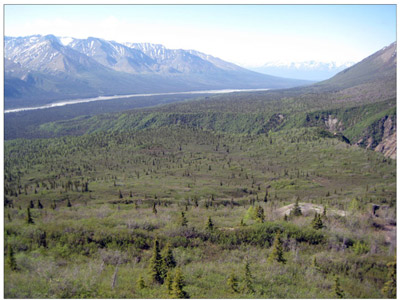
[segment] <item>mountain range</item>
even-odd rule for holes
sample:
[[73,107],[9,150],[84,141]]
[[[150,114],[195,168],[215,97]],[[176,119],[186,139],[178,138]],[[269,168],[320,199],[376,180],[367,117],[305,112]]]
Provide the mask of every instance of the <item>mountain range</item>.
[[278,61],[268,62],[260,66],[247,67],[254,71],[275,76],[290,78],[296,78],[308,80],[319,81],[328,79],[335,75],[341,71],[355,64],[352,62],[339,63],[335,62],[322,62],[313,60],[311,61],[287,62]]
[[179,50],[168,49],[159,44],[139,43],[127,43],[123,44],[98,38],[90,37],[86,39],[79,39],[67,37],[57,37],[53,35],[36,35],[24,37],[5,37],[4,53],[5,57],[5,108],[20,107],[26,105],[37,105],[44,104],[57,100],[120,94],[163,92],[234,88],[287,88],[302,85],[309,84],[309,81],[282,78],[263,74],[248,70],[210,55],[191,50]]
[[[73,134],[77,135],[96,131],[132,128],[140,129],[157,126],[167,126],[179,123],[208,129],[241,133],[252,133],[256,134],[285,129],[307,127],[319,127],[348,142],[379,151],[392,158],[396,158],[396,89],[397,43],[395,42],[326,80],[310,85],[292,88],[248,93],[235,93],[202,98],[202,100],[177,103],[183,99],[171,99],[176,103],[163,106],[155,106],[161,103],[155,98],[153,102],[145,99],[136,106],[126,106],[124,100],[95,103],[80,104],[77,108],[53,108],[49,114],[40,110],[30,112],[5,115],[6,139],[20,137],[43,137]],[[160,45],[142,44],[130,44],[128,48],[140,51],[150,59],[147,72],[166,72],[159,69],[152,69],[163,61],[174,61],[171,52]],[[205,55],[203,60],[208,59],[216,66],[236,68],[236,66]],[[81,42],[70,39],[65,42],[75,47],[82,47],[90,55],[90,45],[83,47]],[[180,65],[169,63],[174,72],[194,72]],[[97,60],[110,61],[105,56],[97,55]],[[101,68],[111,68],[96,62]],[[15,64],[13,62],[15,72],[20,72]],[[146,109],[136,109],[148,106],[156,107]],[[121,46],[120,52],[129,50]],[[197,54],[200,60],[204,54]],[[132,66],[131,72],[137,72]],[[102,116],[106,111],[111,113]],[[116,50],[114,60],[118,56]]]

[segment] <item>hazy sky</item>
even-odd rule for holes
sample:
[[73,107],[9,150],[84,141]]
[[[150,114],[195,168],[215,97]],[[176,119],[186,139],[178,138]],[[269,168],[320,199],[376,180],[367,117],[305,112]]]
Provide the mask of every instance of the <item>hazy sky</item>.
[[53,34],[59,36],[69,36],[79,38],[98,37],[119,42],[146,42],[164,44],[167,48],[180,49],[194,49],[245,66],[256,66],[272,61],[283,61],[287,62],[313,60],[327,62],[337,62],[358,61],[396,40],[396,5],[5,5],[4,31],[6,36],[24,36],[36,34]]

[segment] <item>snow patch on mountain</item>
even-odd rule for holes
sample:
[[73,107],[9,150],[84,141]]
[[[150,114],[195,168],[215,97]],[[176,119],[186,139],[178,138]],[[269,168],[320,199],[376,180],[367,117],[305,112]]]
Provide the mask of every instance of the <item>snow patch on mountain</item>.
[[62,45],[67,46],[69,46],[74,40],[74,38],[68,37],[60,37],[59,39]]

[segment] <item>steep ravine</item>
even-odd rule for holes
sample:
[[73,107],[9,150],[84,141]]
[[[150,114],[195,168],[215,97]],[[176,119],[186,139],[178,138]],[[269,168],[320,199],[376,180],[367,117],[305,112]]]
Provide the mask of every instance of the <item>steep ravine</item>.
[[364,144],[367,149],[374,149],[375,151],[383,153],[387,157],[394,159],[396,158],[397,148],[397,139],[396,120],[394,116],[385,116],[376,123],[371,125],[369,129],[373,131],[361,138],[357,144]]

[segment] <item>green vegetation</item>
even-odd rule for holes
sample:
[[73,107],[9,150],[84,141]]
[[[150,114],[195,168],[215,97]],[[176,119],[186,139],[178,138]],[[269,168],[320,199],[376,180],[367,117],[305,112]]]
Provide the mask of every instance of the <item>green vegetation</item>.
[[273,262],[276,261],[280,263],[285,263],[286,261],[286,260],[283,256],[283,247],[282,242],[280,237],[280,233],[279,230],[276,234],[274,242],[272,246],[272,251],[268,259],[269,262]]
[[[4,293],[6,298],[311,298],[396,298],[396,160],[371,150],[396,132],[396,92],[393,78],[373,73],[363,77],[362,70],[373,70],[367,66],[358,66],[348,72],[359,77],[351,79],[346,72],[331,82],[298,89],[210,96],[200,100],[130,111],[102,114],[100,104],[90,116],[90,109],[96,103],[81,105],[81,114],[68,107],[53,110],[52,117],[38,111],[5,116],[7,139],[4,146],[4,248],[5,252]],[[116,111],[117,104],[110,103],[107,112]]]
[[[393,260],[396,245],[388,230],[395,219],[396,165],[394,161],[374,152],[350,146],[340,140],[321,136],[316,128],[291,129],[275,133],[252,135],[223,134],[201,129],[175,125],[156,129],[91,134],[78,137],[6,141],[5,146],[5,214],[5,248],[12,247],[17,269],[13,271],[10,263],[5,264],[5,293],[7,297],[111,297],[164,298],[173,293],[173,283],[176,276],[175,266],[182,270],[174,292],[182,296],[180,276],[184,277],[186,296],[197,298],[251,297],[262,298],[331,298],[334,276],[340,276],[340,284],[346,297],[385,297],[383,289],[387,280],[387,264]],[[316,211],[303,208],[307,204],[317,207],[319,213],[327,206],[322,228],[314,229],[312,223]],[[297,200],[302,206],[302,215],[283,221],[284,215],[290,212],[283,209]],[[286,262],[271,265],[267,261],[276,248]],[[382,206],[375,217],[371,218],[371,202]],[[251,266],[251,277],[242,272],[245,258]],[[282,245],[273,246],[278,231]],[[34,224],[26,222],[28,208]],[[358,210],[349,210],[355,198]],[[311,266],[315,257],[319,269]],[[238,276],[226,282],[232,272]],[[369,247],[358,250],[360,243]],[[247,226],[239,226],[243,219]],[[267,189],[269,198],[264,202]]]
[[388,298],[396,298],[396,261],[395,261],[388,263],[387,266],[389,270],[388,279],[389,279],[385,284],[382,290],[382,293]]

